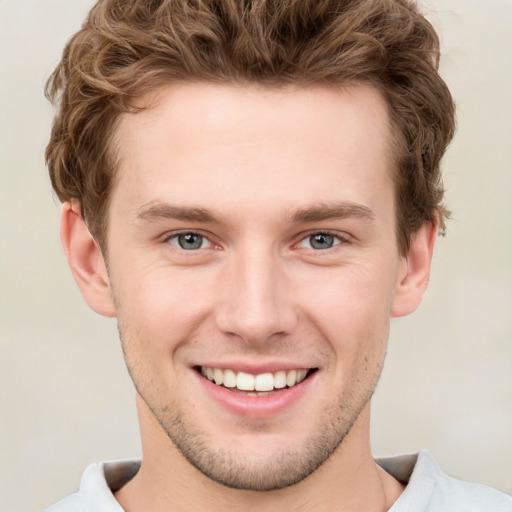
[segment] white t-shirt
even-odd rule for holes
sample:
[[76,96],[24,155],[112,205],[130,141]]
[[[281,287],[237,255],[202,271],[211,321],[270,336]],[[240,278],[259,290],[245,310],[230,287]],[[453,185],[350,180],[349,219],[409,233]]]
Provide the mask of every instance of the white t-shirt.
[[[466,482],[455,479],[443,473],[434,458],[426,451],[422,451],[418,454],[377,459],[377,463],[398,480],[408,486],[388,512],[512,512],[512,496],[508,495],[484,485]],[[140,466],[140,460],[122,460],[120,461],[94,463],[88,466],[83,475],[79,490],[61,501],[47,508],[42,512],[124,512],[112,494],[129,481],[137,472]]]

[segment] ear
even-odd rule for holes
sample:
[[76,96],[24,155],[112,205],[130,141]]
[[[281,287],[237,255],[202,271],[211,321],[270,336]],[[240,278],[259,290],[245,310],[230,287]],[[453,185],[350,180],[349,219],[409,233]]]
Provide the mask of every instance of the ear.
[[413,235],[408,252],[402,259],[400,266],[396,289],[391,312],[391,317],[398,317],[407,315],[415,311],[421,302],[423,295],[426,290],[429,280],[431,263],[434,247],[438,232],[438,222],[425,222],[417,233]]
[[82,217],[79,204],[75,201],[63,203],[61,215],[61,228],[60,232],[61,240],[72,274],[86,302],[95,312],[108,317],[115,317],[116,313],[105,263],[101,252],[97,244],[91,235]]

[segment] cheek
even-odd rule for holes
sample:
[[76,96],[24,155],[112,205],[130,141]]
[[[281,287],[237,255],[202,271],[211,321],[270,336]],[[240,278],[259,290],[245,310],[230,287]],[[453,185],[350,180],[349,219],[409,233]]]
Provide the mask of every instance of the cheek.
[[298,290],[300,289],[301,300],[319,314],[324,314],[333,321],[356,322],[363,321],[370,323],[385,318],[389,320],[396,283],[396,266],[390,261],[387,265],[385,261],[377,263],[354,264],[332,269],[322,269],[314,273],[293,276]]
[[120,327],[124,338],[132,346],[136,343],[141,349],[156,358],[169,356],[181,344],[194,338],[197,329],[207,315],[213,293],[208,289],[206,276],[196,275],[193,279],[191,273],[181,269],[175,270],[162,266],[158,268],[138,268],[132,263],[129,272],[120,279],[113,279],[112,283]]
[[309,294],[304,288],[302,294],[304,312],[309,320],[329,343],[336,355],[339,364],[348,365],[363,353],[370,358],[381,358],[386,346],[389,330],[390,316],[395,280],[392,265],[386,267],[355,266],[337,269],[321,280],[317,279],[312,281]]

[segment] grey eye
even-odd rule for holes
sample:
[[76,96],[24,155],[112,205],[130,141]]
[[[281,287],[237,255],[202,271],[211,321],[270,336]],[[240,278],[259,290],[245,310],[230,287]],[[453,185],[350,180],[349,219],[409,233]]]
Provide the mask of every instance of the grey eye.
[[[179,247],[185,250],[193,250],[201,248],[203,246],[204,238],[203,236],[196,233],[184,233],[174,236],[170,243],[176,242]],[[173,245],[177,244],[175,243]]]
[[324,233],[317,233],[309,237],[309,242],[311,247],[319,250],[328,249],[334,246],[335,242],[335,237],[331,235]]

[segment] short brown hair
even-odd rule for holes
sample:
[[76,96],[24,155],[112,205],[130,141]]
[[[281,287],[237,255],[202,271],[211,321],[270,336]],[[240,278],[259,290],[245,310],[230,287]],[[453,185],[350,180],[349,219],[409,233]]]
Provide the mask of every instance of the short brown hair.
[[92,9],[79,32],[66,44],[62,59],[47,84],[47,95],[58,107],[46,156],[53,187],[61,201],[78,200],[85,220],[94,237],[105,250],[109,199],[116,172],[114,142],[116,122],[122,112],[134,112],[136,100],[141,96],[173,82],[208,81],[219,83],[255,83],[269,87],[321,84],[340,86],[355,83],[369,83],[379,90],[388,104],[392,127],[395,162],[397,241],[402,254],[407,251],[411,237],[425,221],[438,220],[444,228],[443,186],[439,167],[441,158],[454,133],[454,104],[447,87],[438,74],[439,40],[432,26],[420,13],[415,3],[408,0],[100,0]]

